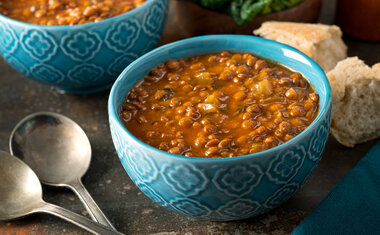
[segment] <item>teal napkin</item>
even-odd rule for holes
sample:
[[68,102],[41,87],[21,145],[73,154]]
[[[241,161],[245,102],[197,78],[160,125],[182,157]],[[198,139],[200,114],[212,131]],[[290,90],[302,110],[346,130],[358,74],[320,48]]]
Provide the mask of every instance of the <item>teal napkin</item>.
[[299,226],[294,229],[291,235],[318,235],[322,234],[335,235],[355,235],[366,234],[364,235],[380,234],[380,140],[370,151],[344,178]]

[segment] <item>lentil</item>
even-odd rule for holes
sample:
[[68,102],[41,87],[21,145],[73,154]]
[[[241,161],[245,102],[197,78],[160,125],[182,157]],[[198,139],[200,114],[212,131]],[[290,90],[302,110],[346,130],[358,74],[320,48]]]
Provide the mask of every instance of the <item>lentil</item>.
[[2,14],[13,19],[29,23],[43,25],[72,25],[96,22],[119,15],[135,8],[143,4],[147,0],[14,0],[10,1],[4,0],[0,0],[0,14]]
[[152,146],[171,153],[192,157],[207,157],[211,158],[236,156],[259,152],[279,145],[291,139],[302,131],[313,122],[318,112],[319,97],[301,74],[289,70],[247,53],[233,53],[225,51],[224,52],[202,55],[180,60],[171,60],[155,68],[127,94],[121,109],[121,119],[128,130],[138,138]]

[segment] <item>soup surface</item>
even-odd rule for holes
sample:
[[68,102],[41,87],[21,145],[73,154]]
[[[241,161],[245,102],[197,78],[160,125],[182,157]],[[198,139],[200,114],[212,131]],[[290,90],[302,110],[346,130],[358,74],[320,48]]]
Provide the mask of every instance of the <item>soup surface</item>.
[[0,0],[0,14],[2,14],[13,19],[29,23],[43,25],[72,25],[96,22],[115,16],[122,14],[143,4],[147,0],[11,0],[13,1],[5,0]]
[[175,154],[188,156],[214,158],[239,156],[259,152],[279,145],[293,138],[311,124],[317,115],[319,106],[319,97],[300,73],[293,72],[247,53],[233,53],[225,51],[218,53],[202,55],[184,59],[168,61],[152,70],[143,80],[139,82],[129,91],[121,108],[121,117],[125,126],[135,137],[154,147]]

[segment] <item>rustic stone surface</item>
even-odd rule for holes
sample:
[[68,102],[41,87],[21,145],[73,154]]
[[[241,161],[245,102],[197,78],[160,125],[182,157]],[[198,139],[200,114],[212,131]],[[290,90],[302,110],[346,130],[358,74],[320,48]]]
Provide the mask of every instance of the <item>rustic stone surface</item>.
[[[82,181],[95,200],[118,230],[127,234],[186,235],[209,234],[289,234],[356,164],[375,143],[374,141],[359,145],[354,148],[347,148],[339,145],[330,135],[324,156],[312,177],[301,190],[280,207],[264,215],[242,221],[226,222],[219,222],[201,221],[184,217],[176,214],[158,206],[140,192],[127,175],[117,157],[112,142],[108,126],[107,107],[108,91],[90,95],[77,95],[61,94],[53,88],[35,82],[22,76],[0,59],[0,150],[8,150],[8,139],[14,125],[25,116],[31,113],[39,111],[52,111],[64,114],[76,121],[85,131],[89,137],[93,150],[92,163]],[[52,216],[40,214],[10,222],[0,222],[0,235],[17,234],[89,234],[75,226]],[[69,190],[50,187],[43,187],[44,199],[49,202],[57,204],[81,214],[87,215],[78,198]],[[350,56],[357,55],[371,65],[380,60],[380,43],[364,43],[351,38],[345,38],[349,51]],[[333,23],[334,4],[326,0],[322,10],[320,21],[324,23]]]

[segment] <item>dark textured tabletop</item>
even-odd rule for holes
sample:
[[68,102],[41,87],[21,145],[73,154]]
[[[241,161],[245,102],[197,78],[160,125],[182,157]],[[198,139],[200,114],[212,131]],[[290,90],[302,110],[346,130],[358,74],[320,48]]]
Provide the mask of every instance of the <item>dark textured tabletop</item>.
[[[203,234],[289,234],[357,163],[373,145],[375,141],[368,142],[352,148],[343,147],[330,135],[323,158],[309,181],[297,193],[281,206],[266,214],[246,220],[230,222],[214,222],[191,219],[176,214],[157,205],[143,194],[131,181],[117,158],[110,135],[108,123],[107,108],[108,90],[103,92],[90,95],[79,95],[61,94],[51,87],[40,84],[24,77],[10,67],[0,57],[0,149],[8,151],[8,139],[14,125],[25,116],[31,113],[39,111],[54,111],[66,115],[75,121],[85,130],[91,142],[93,151],[92,160],[89,170],[83,178],[83,183],[103,211],[118,230],[126,234],[154,234],[167,235],[184,234],[188,235]],[[36,214],[25,218],[10,222],[0,222],[0,235],[49,234],[89,234],[83,230],[69,223],[49,215]],[[47,202],[54,203],[81,214],[88,216],[84,208],[77,197],[69,190],[43,186],[44,198]],[[380,61],[380,43],[365,43],[346,36],[344,40],[348,47],[348,56],[358,56],[370,65]],[[320,22],[330,24],[334,23],[334,1],[325,0],[321,11]]]

